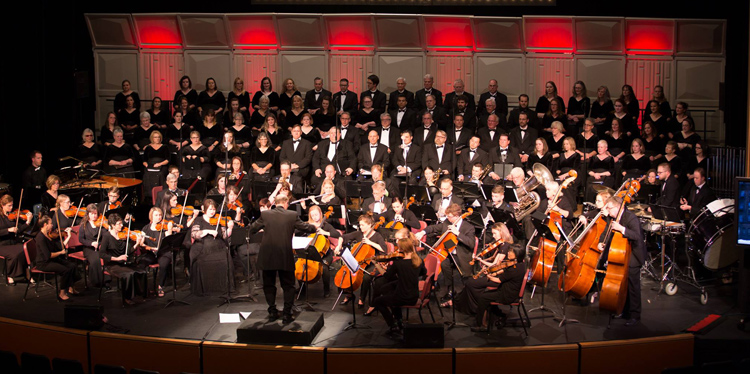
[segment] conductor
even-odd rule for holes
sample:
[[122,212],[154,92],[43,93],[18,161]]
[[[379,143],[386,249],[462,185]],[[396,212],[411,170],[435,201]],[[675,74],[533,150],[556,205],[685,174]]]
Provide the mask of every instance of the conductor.
[[277,272],[284,295],[283,323],[287,324],[293,321],[292,309],[294,300],[294,254],[292,246],[292,240],[295,229],[308,232],[315,232],[317,228],[310,224],[301,221],[296,212],[287,210],[289,203],[287,196],[281,195],[275,198],[275,208],[261,212],[261,217],[254,222],[248,229],[251,234],[267,228],[266,232],[261,241],[257,264],[262,273],[264,295],[268,304],[269,320],[275,320],[279,318],[279,312],[276,308],[276,276]]

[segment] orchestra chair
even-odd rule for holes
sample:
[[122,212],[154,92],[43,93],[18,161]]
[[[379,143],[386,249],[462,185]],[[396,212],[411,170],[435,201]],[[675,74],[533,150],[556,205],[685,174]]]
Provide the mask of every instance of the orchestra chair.
[[[432,255],[428,255],[423,259],[426,270],[426,281],[419,281],[419,290],[422,291],[425,283],[428,278],[433,277],[433,283],[430,291],[431,295],[434,300],[438,300],[435,289],[434,284],[435,279],[437,276],[438,270],[440,267],[440,261],[436,256]],[[438,310],[442,318],[444,315],[441,308],[438,305]]]
[[[524,330],[526,337],[529,336],[526,326],[527,322],[530,328],[531,324],[531,321],[528,315],[527,311],[525,307],[524,300],[525,288],[531,271],[529,269],[524,276],[521,288],[520,287],[519,298],[514,302],[509,304],[505,304],[493,302],[489,305],[498,307],[506,305],[513,307],[514,306],[517,308],[519,319]],[[493,313],[488,309],[488,334],[490,333],[493,323]],[[522,309],[525,316],[525,320],[521,313]]]
[[[75,252],[67,254],[68,259],[72,259],[77,261],[81,263],[83,268],[84,280],[84,286],[86,289],[88,288],[86,267],[87,261],[84,254],[82,250]],[[70,252],[71,249],[79,249],[83,245],[79,240],[78,235],[72,234],[70,239],[66,248]],[[82,226],[78,225],[72,228],[72,232],[79,232]]]
[[21,370],[15,355],[13,352],[5,351],[0,351],[0,367],[2,367],[4,372],[10,374],[20,374]]
[[393,243],[389,242],[386,242],[387,248],[387,254],[393,253],[395,251],[395,247]]
[[156,206],[157,200],[157,194],[161,191],[163,190],[163,186],[159,185],[152,188],[151,194],[152,204],[154,206]]
[[[183,371],[196,372],[201,372],[201,340],[163,338],[127,335],[105,332],[93,331],[89,333],[90,349],[90,363],[93,368],[99,365],[111,365],[116,366],[121,365],[128,371],[135,369],[156,371],[163,373],[178,373]],[[123,353],[130,353],[124,358]]]
[[[4,336],[0,341],[0,351],[9,352],[12,358],[12,362],[0,356],[0,373],[14,373],[6,365],[14,363],[16,357],[20,357],[24,354],[43,355],[48,359],[52,358],[53,372],[76,373],[88,373],[88,331],[48,325],[16,320],[0,317],[0,330]],[[75,362],[84,366],[83,371],[56,371],[56,359]]]
[[409,309],[417,309],[421,323],[424,323],[422,315],[422,308],[426,306],[430,314],[433,323],[435,323],[434,316],[429,304],[431,299],[430,295],[433,290],[435,275],[436,274],[432,274],[426,279],[422,285],[420,296],[417,301],[414,305],[405,305],[400,307],[406,309],[406,320],[409,321]]
[[[55,280],[55,292],[54,296],[59,302],[58,295],[59,291],[59,287],[57,278],[56,273],[52,272],[47,272],[37,269],[35,265],[34,266],[37,253],[36,250],[36,243],[34,239],[31,239],[23,244],[23,248],[27,263],[27,266],[32,278],[34,274],[40,274],[44,276],[46,281],[46,275],[51,275]],[[28,291],[31,282],[28,282],[26,288],[23,298],[25,302]],[[34,290],[37,297],[39,297],[38,290],[39,285],[40,281],[37,281]]]
[[7,274],[7,261],[5,257],[4,256],[0,256],[0,261],[1,259],[3,264],[2,266],[2,270],[3,278],[5,282],[5,285],[8,286],[9,284]]
[[[154,294],[156,294],[158,289],[157,282],[157,276],[160,269],[158,262],[148,266],[148,270],[152,270],[153,282],[153,290]],[[174,266],[174,259],[172,262]]]
[[52,369],[50,361],[46,356],[42,355],[27,353],[25,352],[21,354],[21,364],[22,370],[26,373],[52,373]]

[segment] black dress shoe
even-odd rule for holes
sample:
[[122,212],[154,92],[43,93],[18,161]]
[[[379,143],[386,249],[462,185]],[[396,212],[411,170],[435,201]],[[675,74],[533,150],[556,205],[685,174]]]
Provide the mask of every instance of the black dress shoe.
[[268,313],[268,317],[270,321],[274,321],[280,318],[280,314],[278,310],[274,310],[276,311],[271,311]]
[[330,297],[330,291],[324,291],[324,293],[323,297],[326,298]]
[[385,335],[391,338],[395,338],[396,339],[401,338],[403,334],[402,333],[401,329],[398,328],[398,326],[392,326],[386,331]]
[[288,324],[294,321],[294,316],[290,314],[287,315],[285,314],[282,321],[284,324]]
[[469,329],[473,332],[487,332],[489,331],[487,327],[481,326],[473,326]]
[[636,325],[640,322],[640,320],[635,318],[630,318],[625,324],[626,327],[630,327]]
[[339,303],[341,304],[339,305],[348,305],[350,301],[351,303],[352,298],[347,297]]
[[376,309],[371,309],[373,310],[368,311],[363,314],[364,316],[368,316],[368,317],[372,315],[374,312],[375,314]]
[[442,302],[446,302],[453,299],[453,294],[452,292],[448,292],[448,293],[444,295],[441,299]]

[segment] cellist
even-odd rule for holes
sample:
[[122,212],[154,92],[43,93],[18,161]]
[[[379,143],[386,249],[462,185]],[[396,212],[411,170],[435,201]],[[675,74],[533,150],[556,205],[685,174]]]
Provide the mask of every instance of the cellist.
[[[315,205],[308,208],[308,219],[307,223],[312,225],[321,230],[319,234],[331,238],[341,238],[340,232],[333,227],[325,218],[320,207]],[[333,261],[333,251],[328,250],[322,259],[323,266],[322,279],[324,291],[324,298],[330,297],[330,285],[331,277],[330,266]]]
[[[579,216],[579,223],[584,227],[589,224],[589,220],[595,218],[600,211],[604,206],[606,201],[612,196],[609,190],[603,190],[598,192],[595,199],[595,203],[596,209],[584,213]],[[594,284],[583,302],[584,305],[592,303],[598,298],[598,289],[596,285],[600,281],[603,276],[603,274],[598,273],[596,277],[597,281],[594,282]],[[599,268],[603,268],[603,261],[599,261]]]
[[[627,320],[624,326],[632,326],[638,324],[641,318],[641,298],[640,269],[644,262],[647,255],[643,234],[640,222],[636,215],[623,207],[623,199],[619,197],[615,196],[608,199],[605,205],[602,209],[606,215],[614,219],[621,213],[622,216],[619,222],[613,220],[610,224],[612,230],[620,232],[624,238],[630,242],[631,250],[628,273],[628,283],[627,296],[623,313],[620,317]],[[610,243],[599,242],[599,249],[603,251],[608,247]],[[599,240],[603,240],[607,233],[606,229]]]
[[[378,254],[384,254],[387,250],[387,246],[383,236],[374,229],[374,222],[373,215],[369,212],[358,217],[358,230],[353,232],[344,234],[338,242],[336,247],[335,254],[339,255],[344,242],[361,242],[374,248]],[[374,264],[370,264],[363,270],[366,270],[361,287],[360,297],[358,301],[358,306],[360,309],[364,308],[364,301],[370,288],[373,276],[367,273],[371,273],[376,270]],[[340,305],[345,305],[349,303],[354,295],[345,297]]]
[[421,226],[416,216],[412,211],[406,209],[404,201],[399,196],[394,196],[391,202],[391,207],[385,212],[381,216],[385,218],[386,222],[400,222],[409,228],[417,229]]
[[[458,239],[458,242],[452,253],[453,256],[447,256],[457,262],[456,266],[460,269],[459,273],[463,281],[468,277],[472,276],[470,262],[476,242],[475,229],[470,223],[464,221],[461,217],[461,208],[459,204],[452,203],[445,209],[446,221],[435,225],[430,226],[416,234],[417,239],[421,240],[426,234],[443,233],[450,230]],[[445,301],[444,306],[448,307],[452,305],[450,301],[453,297],[452,291],[454,279],[449,275],[453,273],[450,268],[452,261],[442,261],[440,266],[444,275],[446,292],[444,296]]]

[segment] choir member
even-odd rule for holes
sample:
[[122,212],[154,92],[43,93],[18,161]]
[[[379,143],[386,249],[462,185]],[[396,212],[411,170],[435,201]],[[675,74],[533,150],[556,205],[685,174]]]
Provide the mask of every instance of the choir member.
[[231,169],[232,158],[240,156],[240,147],[236,144],[234,136],[232,132],[224,132],[222,138],[222,140],[214,157],[213,161],[216,167],[216,175],[223,174]]
[[373,165],[378,164],[383,166],[384,170],[388,170],[390,166],[390,157],[388,147],[380,143],[378,134],[376,130],[370,130],[368,134],[368,142],[367,146],[361,146],[358,155],[358,167],[360,180],[362,180],[369,172]]
[[177,105],[175,112],[181,112],[183,121],[191,128],[197,127],[203,121],[198,111],[193,108],[191,109],[188,97],[181,96],[178,100],[176,105]]
[[408,177],[408,183],[413,184],[421,173],[422,165],[421,147],[415,144],[414,145],[412,133],[408,129],[401,132],[401,145],[392,151],[393,164],[397,170],[395,175]]
[[526,94],[521,94],[518,98],[518,102],[519,106],[511,111],[508,118],[507,125],[509,129],[519,126],[519,119],[520,113],[526,113],[529,125],[533,128],[538,130],[540,127],[538,124],[540,121],[535,112],[529,107],[530,97]]
[[676,133],[672,138],[678,145],[681,154],[688,155],[688,156],[692,153],[690,150],[701,138],[695,131],[695,125],[693,119],[688,117],[682,122],[681,127],[681,131]]
[[389,113],[395,125],[400,131],[411,130],[415,127],[418,115],[416,111],[411,107],[409,107],[408,95],[398,95],[395,99],[391,99],[395,108],[390,111]]
[[254,140],[253,132],[250,127],[245,125],[245,119],[243,113],[235,113],[232,122],[231,121],[232,126],[227,128],[227,131],[231,132],[239,149],[239,151],[243,160],[249,160],[249,156]]
[[653,98],[652,100],[657,102],[659,109],[660,113],[665,117],[666,121],[668,121],[672,115],[672,111],[669,103],[664,94],[664,89],[662,85],[656,85],[653,89]]
[[621,131],[631,138],[633,137],[637,137],[639,133],[637,122],[634,122],[632,115],[628,110],[629,110],[624,100],[620,98],[620,99],[615,100],[614,106],[615,110],[609,117],[610,127],[611,129],[611,122],[617,119],[619,123]]
[[590,100],[587,95],[587,90],[584,82],[580,81],[575,82],[573,86],[572,95],[568,100],[567,113],[567,123],[571,134],[577,134],[579,125],[583,122],[583,120],[589,116],[591,105]]
[[447,112],[451,112],[457,108],[459,98],[462,96],[465,98],[465,102],[468,109],[475,113],[476,111],[476,103],[473,95],[465,91],[465,84],[462,79],[456,79],[453,84],[454,91],[446,95],[445,100],[445,107]]
[[[695,152],[694,157],[688,158],[687,163],[688,167],[687,170],[695,170],[698,168],[702,168],[706,173],[710,172],[710,158],[711,154],[710,152],[710,148],[705,140],[700,140],[693,147]],[[693,174],[688,174],[688,178],[693,178]]]
[[282,143],[286,135],[283,129],[279,127],[276,117],[273,113],[269,113],[265,118],[263,123],[260,129],[260,132],[264,133],[269,137],[270,143],[274,148],[277,153],[281,150]]
[[486,113],[486,102],[488,98],[493,98],[496,105],[496,115],[506,117],[508,113],[508,101],[506,95],[498,91],[498,81],[495,79],[490,79],[488,83],[488,91],[480,95],[476,110],[477,116]]
[[562,123],[567,121],[565,114],[562,100],[558,98],[552,98],[548,104],[548,110],[545,115],[542,119],[542,131],[547,133],[552,132],[551,125],[554,122],[558,122]]
[[[394,111],[402,107],[398,105],[398,96],[404,95],[406,101],[406,105],[402,108],[407,108],[411,109],[416,107],[414,93],[406,90],[406,79],[403,77],[398,77],[396,81],[397,89],[390,93],[388,103],[388,111]],[[400,120],[397,124],[400,128]]]
[[109,112],[104,125],[101,129],[99,138],[98,142],[105,147],[109,146],[114,140],[113,136],[113,132],[115,128],[119,126],[117,115],[113,112]]
[[622,132],[620,124],[621,120],[619,119],[613,119],[611,122],[611,131],[605,139],[608,144],[609,152],[613,157],[614,162],[617,164],[625,155],[629,148],[631,138]]
[[270,181],[272,176],[275,174],[273,168],[276,161],[276,151],[273,144],[270,141],[268,134],[264,132],[260,132],[256,140],[255,145],[251,152],[250,162],[253,173],[253,179],[259,181]]
[[544,138],[540,137],[535,140],[535,145],[534,150],[528,157],[527,166],[533,167],[534,164],[539,163],[546,167],[549,171],[553,169],[553,163],[554,159],[552,154],[549,149],[547,142]]
[[434,78],[431,74],[426,74],[423,78],[423,88],[419,90],[415,93],[415,97],[416,109],[422,113],[428,106],[426,102],[427,97],[431,95],[434,97],[436,105],[442,107],[443,105],[443,96],[441,91],[434,87]]
[[315,125],[321,132],[328,131],[331,127],[335,127],[336,121],[336,115],[335,111],[331,105],[331,96],[324,96],[320,101],[320,106],[315,112],[313,117]]
[[27,265],[23,249],[22,238],[20,234],[28,229],[32,222],[33,217],[31,213],[19,216],[17,219],[11,220],[9,216],[13,210],[13,198],[9,193],[0,197],[0,256],[5,257],[5,271],[7,278],[7,283],[11,285],[15,284],[15,279],[23,276],[30,277],[27,271]]
[[192,293],[198,296],[203,296],[209,294],[223,293],[233,288],[232,261],[228,243],[233,231],[234,221],[228,219],[225,227],[212,222],[211,218],[217,218],[217,204],[211,199],[205,199],[202,205],[203,215],[195,221],[191,228],[191,236],[194,241],[190,250],[190,283]]
[[210,160],[210,153],[207,147],[202,144],[201,139],[200,131],[190,131],[190,144],[182,148],[179,153],[181,159],[180,172],[183,178],[190,179],[194,179],[199,176],[204,179],[207,179],[211,171]]
[[426,112],[421,115],[422,126],[417,127],[414,131],[413,135],[414,139],[414,143],[422,147],[429,143],[433,143],[435,139],[435,134],[438,129],[438,125],[433,120],[433,116],[428,112]]
[[652,163],[657,162],[664,155],[662,155],[664,147],[663,145],[662,136],[658,133],[654,124],[650,121],[646,121],[642,126],[641,138],[644,144],[644,152]]
[[354,120],[355,124],[354,126],[366,132],[380,125],[379,118],[381,111],[373,107],[373,99],[368,95],[363,95],[361,102],[361,107],[357,112]]
[[[326,97],[330,98],[332,94],[331,92],[323,88],[323,79],[317,76],[314,80],[314,89],[306,92],[304,101],[305,105],[305,109],[311,114],[315,116],[322,107],[322,99]],[[330,106],[330,99],[329,104]]]
[[105,152],[105,163],[106,161],[105,172],[108,174],[115,174],[127,177],[133,177],[134,170],[133,165],[136,155],[134,149],[123,140],[124,135],[122,129],[116,128],[113,133],[114,138],[114,142],[108,146]]
[[400,131],[396,128],[392,126],[392,116],[388,113],[380,113],[380,125],[374,129],[378,134],[380,143],[388,148],[390,154],[396,149],[400,143]]
[[377,113],[382,113],[386,111],[386,94],[378,90],[379,82],[379,77],[373,74],[367,77],[367,84],[368,90],[364,91],[360,94],[360,102],[363,102],[365,97],[370,97],[372,101],[372,107],[379,112]]
[[586,162],[596,154],[597,142],[599,141],[599,137],[593,132],[594,128],[594,118],[588,118],[583,121],[583,132],[576,134],[575,137],[577,152],[580,156],[582,162]]
[[441,169],[442,171],[441,175],[445,177],[455,176],[456,157],[454,148],[451,144],[446,144],[447,138],[446,132],[442,130],[438,130],[435,134],[434,143],[426,143],[422,148],[423,153],[422,158],[422,164],[423,168],[429,166],[434,170]]
[[615,166],[614,158],[608,153],[608,145],[606,140],[599,140],[597,143],[597,154],[593,157],[590,160],[587,182],[589,186],[587,189],[586,201],[590,201],[594,199],[595,192],[592,186],[596,184],[602,185],[610,188],[614,188],[614,175],[613,171]]
[[631,152],[623,158],[622,169],[622,174],[624,178],[639,178],[644,175],[651,168],[651,162],[648,157],[644,153],[644,146],[642,141],[638,138],[632,140],[631,147]]
[[453,123],[447,127],[446,132],[448,138],[447,142],[452,145],[458,154],[460,154],[461,150],[467,147],[470,140],[474,133],[473,127],[467,127],[466,118],[461,114],[456,114],[453,118]]
[[[517,149],[511,146],[508,134],[501,134],[498,141],[499,146],[490,151],[490,163],[495,164],[506,164],[513,165],[516,167],[521,167],[522,163],[519,155],[520,153]],[[500,180],[502,176],[497,175],[493,170],[489,175],[495,180]]]
[[152,123],[163,129],[167,129],[167,124],[171,122],[169,112],[162,110],[162,99],[157,96],[152,99],[151,108],[146,111],[150,115]]
[[190,137],[191,127],[184,122],[184,116],[182,111],[175,111],[173,117],[173,121],[167,126],[166,135],[167,144],[171,152],[179,153],[181,149],[190,144]]
[[219,90],[216,81],[210,77],[206,80],[205,88],[206,89],[199,94],[197,105],[199,113],[202,114],[209,109],[213,110],[218,121],[223,118],[223,111],[226,106],[226,100],[223,93]]
[[162,134],[158,131],[153,131],[150,136],[150,144],[143,149],[143,157],[144,175],[143,180],[144,194],[147,198],[151,196],[151,191],[153,187],[163,185],[166,176],[168,172],[168,166],[171,154],[167,146],[162,143]]
[[357,96],[355,93],[348,90],[349,86],[349,81],[346,77],[339,80],[339,85],[340,91],[334,94],[332,98],[333,104],[338,116],[341,116],[345,112],[346,112],[353,116],[357,113],[358,105]]
[[261,81],[260,86],[260,90],[255,93],[253,97],[252,102],[253,107],[256,111],[261,109],[261,98],[265,97],[270,100],[267,104],[266,109],[275,112],[279,110],[279,105],[280,98],[278,94],[274,90],[273,92],[272,83],[269,77],[264,77]]
[[244,81],[240,77],[236,77],[233,86],[233,90],[228,94],[228,98],[230,102],[234,98],[238,99],[239,106],[239,110],[243,115],[247,116],[251,107],[250,95],[249,92],[244,89]]
[[486,127],[480,127],[477,132],[477,134],[481,140],[481,148],[488,152],[497,147],[500,135],[506,131],[501,127],[499,127],[500,119],[496,114],[490,114],[486,120]]
[[553,81],[549,81],[545,83],[545,95],[540,96],[537,102],[535,110],[537,113],[537,118],[542,119],[550,110],[551,104],[554,99],[558,99],[558,111],[564,113],[565,109],[563,100],[559,97],[558,92],[556,85]]
[[450,123],[450,119],[448,113],[444,107],[438,105],[437,100],[433,97],[429,96],[425,98],[426,107],[422,112],[422,116],[429,113],[434,123],[436,123],[438,128],[443,129]]
[[[556,177],[560,182],[567,178],[570,171],[574,171],[577,172],[581,163],[580,155],[576,151],[576,144],[574,138],[570,137],[566,137],[563,141],[563,152],[560,154],[557,168],[554,172]],[[575,190],[576,183],[570,186],[570,190]]]
[[664,158],[658,162],[667,162],[670,166],[671,174],[679,179],[683,172],[683,161],[682,157],[677,154],[677,144],[673,141],[668,141],[664,149]]
[[150,143],[150,139],[152,132],[158,129],[158,126],[154,125],[151,121],[151,115],[147,112],[141,112],[140,116],[140,121],[139,125],[135,130],[133,135],[133,139],[131,143],[134,149],[138,151],[142,151],[144,147]]
[[313,126],[313,116],[309,113],[304,113],[301,118],[300,122],[301,138],[306,140],[310,142],[313,146],[313,151],[317,150],[317,146],[321,139],[320,131]]
[[[633,120],[627,122],[637,124],[639,121],[640,115],[640,111],[639,102],[635,95],[634,91],[631,85],[626,84],[622,86],[622,91],[621,95],[618,100],[621,100],[623,105],[623,111],[630,115],[630,119]],[[617,113],[617,106],[615,102],[615,110]],[[618,118],[622,118],[619,115]],[[628,127],[624,127],[625,130]]]
[[261,96],[258,100],[258,106],[252,114],[250,121],[250,125],[253,130],[258,131],[262,131],[261,127],[265,122],[269,115],[274,115],[274,120],[276,119],[275,115],[271,111],[269,106],[270,104],[270,99],[266,96]]
[[334,165],[334,170],[346,179],[354,173],[357,167],[357,156],[350,141],[342,139],[340,139],[340,130],[334,127],[328,131],[328,138],[318,143],[317,148],[313,156],[312,165],[313,173],[312,180],[312,184],[318,186],[323,177],[324,171],[327,165]]
[[133,99],[133,108],[138,111],[140,110],[141,104],[139,96],[137,92],[131,90],[131,82],[127,79],[122,81],[122,91],[117,94],[114,99],[114,112],[119,113],[127,107],[126,101],[129,96]]
[[[279,93],[279,104],[278,102],[279,112],[283,115],[288,116],[290,108],[293,108],[294,100],[295,95],[301,99],[302,99],[301,94],[297,89],[296,85],[293,79],[287,77],[282,84],[282,88]],[[304,110],[304,107],[300,104],[299,108]],[[298,113],[297,117],[300,115]]]
[[224,114],[223,124],[225,128],[231,128],[234,124],[235,118],[238,113],[242,119],[242,123],[249,122],[249,113],[240,111],[240,102],[238,97],[233,97],[229,99],[227,109]]
[[473,166],[477,163],[484,165],[488,164],[490,160],[489,153],[480,148],[481,139],[477,136],[472,136],[470,139],[468,148],[461,151],[457,158],[457,170],[458,180],[462,182],[466,175],[471,175]]
[[[297,92],[290,100],[290,106],[284,110],[284,127],[287,131],[291,131],[292,127],[300,124],[302,116],[307,113],[303,106],[303,100],[301,96]],[[286,96],[286,94],[282,94],[282,96]]]
[[175,109],[179,109],[181,105],[180,98],[184,96],[187,100],[187,104],[188,104],[186,109],[190,110],[194,109],[197,103],[198,99],[198,95],[197,91],[192,88],[192,82],[189,76],[185,75],[180,78],[180,89],[176,91],[174,96],[173,103]]
[[125,100],[125,106],[118,112],[117,117],[118,122],[122,128],[129,132],[127,133],[132,133],[138,125],[139,121],[139,116],[140,112],[135,106],[135,102],[132,96],[128,96]]
[[690,117],[690,115],[688,111],[689,107],[687,103],[681,101],[676,104],[675,109],[674,115],[670,117],[667,126],[667,132],[659,135],[663,138],[666,137],[673,138],[674,135],[681,130],[681,125],[683,121]]
[[511,145],[519,150],[521,161],[525,163],[528,161],[528,156],[533,152],[535,145],[535,140],[539,136],[538,131],[529,125],[529,120],[528,113],[524,112],[518,113],[518,125],[510,130],[510,137]]
[[600,86],[597,91],[597,99],[592,103],[591,108],[590,117],[594,119],[595,123],[596,132],[599,137],[603,138],[605,134],[609,129],[607,126],[608,122],[607,120],[610,114],[614,112],[614,106],[611,99],[609,90],[607,86]]
[[286,140],[282,143],[281,151],[279,156],[280,160],[286,160],[290,162],[293,171],[301,178],[305,179],[309,177],[311,166],[313,153],[312,148],[312,144],[308,141],[301,138],[302,131],[300,125],[295,125],[292,129],[291,133],[292,137]]

